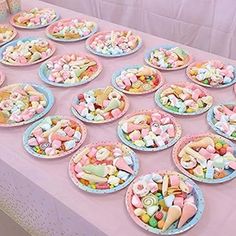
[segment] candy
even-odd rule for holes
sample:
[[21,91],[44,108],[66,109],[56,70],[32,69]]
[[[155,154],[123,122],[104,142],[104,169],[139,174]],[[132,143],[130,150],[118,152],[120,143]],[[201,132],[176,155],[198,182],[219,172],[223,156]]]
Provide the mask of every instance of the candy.
[[151,217],[149,221],[150,222],[148,222],[151,227],[156,228],[158,224],[157,219],[156,221],[155,217]]
[[147,214],[143,214],[142,216],[141,214],[141,219],[144,223],[148,223],[150,219],[150,216]]
[[131,202],[134,207],[139,208],[143,208],[143,204],[140,199],[137,195],[133,195]]

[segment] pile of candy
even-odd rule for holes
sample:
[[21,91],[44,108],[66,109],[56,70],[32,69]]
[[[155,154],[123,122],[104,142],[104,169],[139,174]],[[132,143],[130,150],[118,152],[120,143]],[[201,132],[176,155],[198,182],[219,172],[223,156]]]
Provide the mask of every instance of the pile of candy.
[[78,118],[84,117],[88,122],[101,123],[107,122],[119,118],[125,113],[128,108],[128,102],[126,96],[116,90],[113,87],[109,86],[101,89],[95,89],[82,93],[78,95],[76,100],[72,106],[79,114]]
[[184,84],[180,84],[168,85],[160,89],[159,96],[160,97],[156,97],[157,101],[161,103],[161,104],[167,111],[175,113],[181,114],[188,113],[186,114],[196,113],[200,113],[205,111],[211,107],[213,101],[213,97],[206,94],[206,91],[194,84],[190,83],[182,83]]
[[42,157],[47,157],[60,156],[78,148],[81,143],[82,135],[85,135],[85,130],[84,132],[85,126],[81,127],[81,122],[80,124],[73,119],[68,118],[64,117],[54,116],[56,117],[48,117],[43,119],[40,124],[36,126],[30,134],[28,138],[28,144],[35,153],[44,156]]
[[3,43],[9,42],[12,38],[13,40],[14,35],[16,34],[14,28],[10,26],[2,25],[0,25],[0,45],[5,44]]
[[236,158],[234,154],[234,148],[228,143],[226,139],[224,139],[219,136],[215,135],[216,136],[211,135],[207,136],[203,136],[194,138],[188,141],[186,145],[182,148],[177,153],[180,165],[187,171],[192,175],[200,179],[219,179],[223,178],[229,174],[230,174],[230,170],[236,170]]
[[213,110],[213,123],[215,127],[215,128],[219,130],[225,134],[229,137],[236,140],[236,105],[217,105],[219,106],[215,106]]
[[119,187],[132,180],[137,170],[137,166],[135,166],[135,162],[136,162],[134,154],[129,148],[124,145],[120,144],[94,144],[86,146],[80,151],[72,158],[72,165],[70,166],[70,170],[72,174],[80,183],[88,188],[92,189],[103,190],[107,190]]
[[30,120],[38,114],[42,113],[47,105],[48,102],[45,96],[30,85],[18,84],[13,84],[5,87],[0,90],[0,124],[12,124],[19,123]]
[[95,34],[89,46],[89,47],[99,54],[108,55],[113,55],[113,56],[130,53],[136,49],[140,44],[141,42],[141,38],[140,40],[139,36],[135,35],[130,31],[113,31],[109,32],[102,32]]
[[44,8],[41,9],[37,8],[33,8],[28,11],[24,11],[14,16],[12,20],[14,25],[17,26],[28,28],[32,28],[41,26],[45,26],[49,24],[57,18],[57,15],[54,9]]
[[146,66],[140,66],[136,68],[128,68],[121,71],[119,75],[115,79],[115,85],[122,91],[134,94],[141,94],[147,92],[152,91],[156,89],[161,85],[162,85],[163,80],[160,73],[156,70],[150,67]]
[[174,117],[170,116],[170,115],[160,111],[156,110],[157,111],[145,111],[134,114],[129,116],[120,122],[119,125],[120,128],[123,132],[123,137],[129,142],[139,148],[144,148],[152,150],[153,148],[157,148],[162,149],[163,147],[167,147],[170,143],[174,144],[173,139],[178,139],[181,134],[181,129],[176,127],[176,123]]
[[151,227],[160,231],[166,231],[169,229],[179,229],[182,227],[194,217],[198,210],[196,203],[194,186],[184,177],[175,172],[168,172],[164,173],[157,172],[145,175],[138,178],[134,182],[130,187],[131,188],[131,193],[127,193],[128,210],[133,212],[136,217],[143,223]]
[[210,60],[210,61],[195,63],[194,64],[189,66],[187,73],[190,78],[191,79],[196,82],[204,86],[212,86],[210,87],[219,86],[223,86],[231,83],[235,78],[235,70],[234,66],[230,65],[226,65],[220,61],[216,60]]
[[89,81],[96,76],[101,72],[101,66],[98,66],[98,63],[93,57],[85,55],[75,54],[68,54],[66,55],[53,58],[45,63],[48,78],[47,78],[50,82],[62,84],[70,84],[83,83],[87,81]]
[[18,40],[14,46],[8,46],[6,47],[2,57],[2,62],[5,63],[15,65],[13,64],[23,65],[35,63],[44,59],[46,59],[51,56],[54,52],[54,50],[47,40],[43,39],[28,39],[24,40],[20,39],[22,40]]
[[189,56],[182,48],[178,47],[174,47],[169,49],[165,48],[154,49],[148,56],[147,63],[155,67],[163,69],[169,69],[181,67],[181,68],[189,62]]
[[48,32],[53,38],[57,39],[72,40],[79,39],[87,37],[93,32],[95,31],[96,27],[96,23],[94,22],[79,19],[75,18],[76,19],[63,19],[58,21],[53,24],[48,28]]

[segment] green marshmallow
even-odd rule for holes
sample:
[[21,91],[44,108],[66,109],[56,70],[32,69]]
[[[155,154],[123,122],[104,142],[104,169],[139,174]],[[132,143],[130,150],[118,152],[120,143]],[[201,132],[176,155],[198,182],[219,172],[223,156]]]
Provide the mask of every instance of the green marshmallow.
[[156,228],[158,224],[158,223],[154,216],[152,216],[149,221],[150,222],[148,222],[151,227]]
[[236,131],[235,131],[230,135],[235,138],[236,138]]

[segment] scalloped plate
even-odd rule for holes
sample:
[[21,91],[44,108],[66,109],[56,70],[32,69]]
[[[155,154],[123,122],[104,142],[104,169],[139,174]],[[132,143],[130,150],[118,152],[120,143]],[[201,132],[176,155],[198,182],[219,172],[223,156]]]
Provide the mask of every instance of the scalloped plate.
[[[74,18],[65,18],[67,19],[62,19],[58,21],[55,22],[46,28],[46,33],[47,37],[55,41],[62,42],[75,42],[84,40],[88,38],[97,32],[98,28],[98,27],[97,23],[93,22],[95,26],[94,25],[94,29],[91,32],[91,33],[86,36],[80,37],[82,38],[72,39],[65,39],[57,38],[52,35],[52,30],[59,22],[62,23],[66,23],[74,19]],[[82,20],[83,19],[78,19],[80,20]],[[77,19],[79,18],[76,18]]]
[[82,145],[86,138],[87,134],[87,129],[85,125],[83,123],[76,119],[72,117],[56,115],[52,116],[48,116],[51,118],[59,118],[68,119],[76,122],[80,127],[82,132],[81,133],[81,138],[75,147],[72,149],[63,153],[57,155],[51,156],[44,155],[36,153],[28,144],[28,141],[30,136],[32,132],[38,125],[44,121],[46,117],[34,123],[28,127],[24,133],[23,138],[23,144],[26,151],[33,156],[37,158],[44,159],[55,159],[64,157],[74,152],[75,151]]
[[171,45],[159,45],[161,46],[157,47],[151,49],[146,52],[144,59],[146,63],[152,67],[153,67],[160,70],[167,71],[171,71],[180,70],[185,68],[193,61],[193,57],[188,53],[184,50],[188,55],[187,59],[185,64],[179,67],[175,68],[165,68],[158,66],[154,65],[149,61],[150,55],[153,51],[161,48],[170,49],[175,47],[177,46]]
[[[39,77],[40,77],[42,81],[53,86],[60,87],[72,87],[82,85],[90,82],[96,78],[101,72],[103,68],[102,65],[97,58],[96,58],[91,55],[83,53],[76,54],[85,57],[90,58],[96,62],[98,66],[98,68],[97,70],[89,79],[75,83],[59,83],[53,82],[49,80],[48,79],[50,72],[46,65],[49,62],[47,61],[43,63],[42,63],[39,69]],[[64,56],[55,56],[50,59],[50,61],[56,61],[62,57]]]
[[3,84],[6,78],[5,74],[1,71],[0,72],[0,86]]
[[[90,47],[90,45],[93,41],[96,36],[106,34],[112,32],[110,31],[101,31],[103,32],[99,32],[95,34],[88,39],[86,41],[86,46],[87,50],[94,54],[99,56],[111,58],[115,57],[119,57],[129,55],[134,53],[139,50],[142,46],[142,40],[139,36],[139,42],[136,48],[131,51],[127,53],[117,54],[116,55],[104,54],[96,51]],[[115,32],[116,32],[121,30],[115,30]]]
[[[83,147],[78,151],[74,154],[70,160],[69,165],[69,175],[73,183],[80,189],[87,192],[91,193],[100,194],[104,194],[113,193],[118,191],[121,190],[129,185],[134,179],[137,176],[139,168],[139,162],[135,152],[131,149],[123,144],[122,144],[118,142],[104,142],[91,143]],[[98,146],[102,146],[105,145],[115,145],[118,147],[122,146],[123,147],[128,150],[132,158],[133,164],[134,164],[132,169],[134,170],[134,174],[129,176],[129,178],[123,183],[113,188],[109,189],[94,189],[87,186],[81,183],[75,175],[74,167],[75,165],[73,158],[76,157],[77,154],[82,151],[86,148],[89,148]]]
[[[168,109],[161,103],[160,98],[160,94],[166,89],[172,85],[172,84],[166,84],[156,91],[155,96],[155,101],[158,106],[162,109],[172,114],[177,115],[190,116],[199,115],[204,113],[208,111],[212,105],[214,103],[212,103],[208,105],[202,109],[201,108],[198,112],[186,113],[181,113],[173,111]],[[192,83],[184,82],[180,82],[178,83],[174,83],[173,85],[183,86]],[[197,87],[201,90],[207,95],[209,95],[207,91],[203,88],[199,86],[195,85]]]
[[16,37],[17,33],[16,29],[10,25],[4,24],[0,24],[0,28],[10,28],[13,32],[13,34],[7,41],[0,43],[0,47],[6,44],[12,40]]
[[131,66],[128,66],[124,67],[121,69],[115,72],[112,76],[112,83],[113,87],[114,87],[118,90],[124,93],[132,95],[142,95],[151,93],[155,91],[161,87],[164,83],[165,81],[161,73],[157,69],[156,72],[157,77],[158,75],[159,80],[159,84],[155,87],[149,90],[141,92],[131,92],[121,88],[117,85],[116,80],[117,77],[120,76],[121,72],[128,69],[138,69],[144,66],[142,65],[135,65]]
[[236,156],[236,148],[235,144],[228,140],[227,139],[215,134],[211,133],[205,133],[207,134],[202,134],[190,136],[186,136],[181,138],[175,145],[172,152],[172,157],[174,162],[176,166],[183,174],[196,181],[209,184],[216,184],[225,182],[231,180],[236,177],[236,171],[230,170],[225,170],[228,174],[226,177],[217,179],[212,179],[200,178],[195,176],[191,174],[185,169],[182,167],[179,161],[178,154],[183,147],[190,142],[198,138],[206,137],[216,137],[224,141],[234,148],[234,156]]
[[[122,117],[127,111],[129,107],[129,102],[127,96],[120,92],[119,92],[123,98],[125,102],[125,106],[124,109],[121,114],[117,117],[113,117],[112,119],[100,121],[91,121],[81,116],[76,110],[73,106],[77,104],[77,99],[75,96],[72,102],[71,111],[74,116],[83,121],[87,123],[98,124],[102,124],[112,122]],[[92,89],[90,90],[102,89],[104,88],[97,88],[96,89]]]
[[12,64],[3,60],[3,54],[7,48],[7,47],[11,46],[15,46],[16,45],[18,41],[20,41],[24,42],[30,40],[41,39],[46,40],[42,38],[29,37],[27,38],[23,38],[16,40],[13,41],[8,43],[1,48],[0,49],[0,62],[5,65],[12,66],[20,66],[18,67],[33,65],[41,62],[47,59],[53,55],[55,53],[56,49],[55,45],[51,43],[51,42],[47,40],[52,50],[51,54],[44,58],[42,58],[39,60],[25,64],[22,64],[18,63]]
[[215,127],[216,120],[214,118],[214,108],[217,106],[222,106],[220,105],[229,106],[231,105],[236,106],[236,102],[235,104],[231,103],[232,104],[222,104],[214,106],[208,111],[207,115],[207,119],[208,123],[213,130],[220,135],[231,140],[236,141],[236,137],[233,137],[223,132],[219,129]]
[[132,188],[134,183],[142,177],[144,176],[144,175],[137,177],[133,182],[128,188],[126,194],[125,201],[127,210],[130,216],[135,223],[143,229],[155,234],[162,235],[173,235],[182,233],[188,230],[198,223],[203,214],[205,205],[204,200],[203,194],[201,190],[196,183],[187,177],[177,172],[173,171],[169,171],[165,170],[167,171],[157,171],[152,173],[157,173],[162,174],[175,173],[179,175],[183,180],[189,183],[193,186],[193,194],[198,210],[194,217],[190,220],[187,221],[180,229],[176,229],[177,223],[172,224],[169,229],[168,228],[165,232],[157,228],[152,227],[140,220],[140,218],[135,215],[134,212],[134,208],[131,203],[131,199],[133,195],[133,193]]
[[234,84],[235,82],[236,84],[236,68],[234,65],[234,76],[235,74],[234,81],[233,79],[230,83],[223,85],[219,85],[213,86],[206,84],[202,83],[199,81],[194,79],[190,74],[190,69],[196,65],[196,64],[201,63],[205,63],[209,61],[196,61],[194,62],[188,66],[186,70],[186,74],[189,79],[195,83],[204,87],[211,88],[223,88],[228,87]]
[[[160,151],[168,148],[174,145],[180,138],[182,133],[182,129],[180,125],[181,124],[178,124],[175,118],[169,114],[162,111],[155,109],[151,109],[153,110],[144,110],[133,113],[130,114],[124,117],[119,123],[117,129],[118,136],[121,140],[123,143],[132,148],[141,151]],[[167,144],[163,146],[154,148],[140,147],[137,146],[132,143],[125,138],[124,133],[121,128],[121,124],[126,120],[134,116],[144,114],[150,113],[154,113],[157,112],[167,116],[170,117],[171,121],[172,121],[175,128],[176,136]]]
[[[0,127],[13,127],[25,125],[36,121],[37,120],[41,118],[49,112],[52,107],[54,103],[54,97],[52,93],[48,88],[44,87],[41,85],[33,84],[29,84],[32,86],[38,91],[41,93],[46,97],[47,101],[47,105],[43,112],[39,114],[38,114],[31,119],[29,120],[17,123],[9,124],[0,124]],[[11,87],[16,85],[17,84],[13,84],[0,88],[0,91],[4,91],[7,88],[11,88]],[[30,83],[18,83],[19,85],[23,85],[23,86],[28,84]]]
[[32,9],[28,9],[30,10],[18,12],[17,14],[13,15],[10,19],[10,23],[17,28],[22,29],[27,29],[31,30],[38,29],[46,27],[56,21],[61,17],[59,15],[56,11],[56,16],[52,21],[47,23],[48,24],[43,25],[31,26],[32,27],[18,25],[15,21],[15,18],[20,16],[22,13],[30,11]]

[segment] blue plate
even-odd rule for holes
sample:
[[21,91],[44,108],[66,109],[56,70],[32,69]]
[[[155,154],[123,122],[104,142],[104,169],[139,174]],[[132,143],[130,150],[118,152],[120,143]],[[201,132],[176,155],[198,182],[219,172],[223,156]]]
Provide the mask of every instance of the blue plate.
[[[175,111],[173,111],[167,108],[162,104],[160,100],[160,96],[163,91],[164,90],[170,86],[170,85],[165,84],[167,85],[165,85],[156,91],[155,96],[154,98],[157,105],[162,109],[170,113],[175,115],[188,116],[193,116],[202,114],[208,111],[212,105],[212,103],[207,105],[207,106],[201,109],[198,110],[200,111],[189,113],[182,113]],[[175,84],[178,85],[178,83]],[[202,91],[202,88],[201,89]]]
[[120,57],[132,54],[139,50],[142,46],[142,40],[139,36],[139,42],[136,48],[130,51],[130,52],[113,55],[109,54],[104,54],[96,51],[90,47],[90,42],[92,38],[96,37],[97,34],[100,34],[104,32],[100,32],[96,34],[92,37],[86,40],[86,46],[87,50],[96,55],[104,57],[112,58],[116,57]]
[[[193,186],[193,189],[191,195],[194,197],[197,208],[198,209],[195,215],[186,222],[182,227],[178,229],[177,227],[178,223],[178,221],[173,224],[165,231],[163,231],[157,228],[154,228],[142,222],[140,218],[134,215],[134,213],[131,214],[132,210],[133,212],[133,207],[130,200],[131,200],[132,194],[132,187],[135,182],[139,179],[143,177],[144,176],[140,176],[134,180],[134,181],[129,187],[127,190],[125,199],[126,207],[131,217],[134,221],[137,224],[145,230],[146,230],[152,233],[160,235],[173,235],[182,233],[188,230],[194,226],[198,223],[202,216],[204,211],[205,205],[203,194],[201,190],[196,183],[187,177],[177,172],[173,171],[161,171],[163,174],[163,172],[170,173],[175,173],[179,175],[181,179],[185,182],[187,182]],[[158,171],[154,172],[152,173],[161,173]],[[187,235],[191,235],[191,232],[190,234]]]
[[21,38],[10,42],[6,44],[0,48],[0,62],[5,65],[14,66],[20,66],[18,67],[33,65],[41,62],[47,59],[51,56],[53,55],[56,50],[55,46],[51,42],[47,40],[50,46],[52,51],[51,54],[44,58],[42,58],[36,61],[27,63],[25,64],[16,63],[14,64],[7,62],[3,60],[3,52],[10,46],[16,46],[18,42],[19,41],[23,42],[35,40],[39,39],[46,40],[42,38],[32,37],[27,37],[25,38]]
[[[59,83],[53,82],[49,80],[48,79],[50,72],[50,71],[47,67],[48,60],[47,62],[42,63],[39,69],[39,77],[40,77],[42,81],[53,86],[60,87],[68,88],[69,87],[73,87],[85,84],[91,82],[93,80],[101,73],[102,69],[102,65],[94,58],[92,58],[94,61],[95,59],[98,64],[98,70],[88,79],[75,83]],[[58,58],[58,59],[62,56],[57,56],[50,59],[53,60],[54,58]]]
[[[121,190],[129,185],[134,179],[137,176],[139,168],[139,162],[138,157],[137,157],[135,152],[128,147],[120,143],[106,142],[101,142],[97,143],[94,143],[87,145],[82,148],[76,153],[73,155],[69,163],[69,175],[74,184],[79,188],[87,192],[91,193],[100,194],[104,194],[113,193],[118,191]],[[129,176],[129,178],[123,183],[113,188],[109,189],[103,189],[105,190],[99,189],[94,189],[82,184],[72,172],[71,169],[74,165],[74,163],[73,158],[76,157],[77,154],[86,148],[89,147],[104,145],[122,145],[128,151],[131,156],[133,163],[133,168],[134,174]]]
[[235,102],[230,104],[223,104],[217,105],[213,107],[208,111],[207,115],[207,119],[208,123],[213,130],[220,135],[227,138],[232,140],[235,141],[236,141],[236,138],[233,137],[223,132],[215,126],[216,121],[217,122],[215,118],[214,117],[214,108],[217,107],[222,106],[220,105],[229,106],[236,106]]
[[[49,112],[52,107],[54,103],[54,97],[51,91],[47,88],[40,85],[34,84],[29,84],[28,82],[28,85],[30,85],[45,96],[47,100],[47,104],[43,112],[34,116],[32,119],[25,121],[17,123],[9,124],[4,124],[6,125],[0,124],[0,127],[14,127],[28,124],[34,122],[39,119],[41,118]],[[0,90],[1,91],[6,89],[6,88],[11,86],[15,84],[10,85],[5,87],[3,87]],[[18,83],[23,86],[27,85],[27,83]]]

